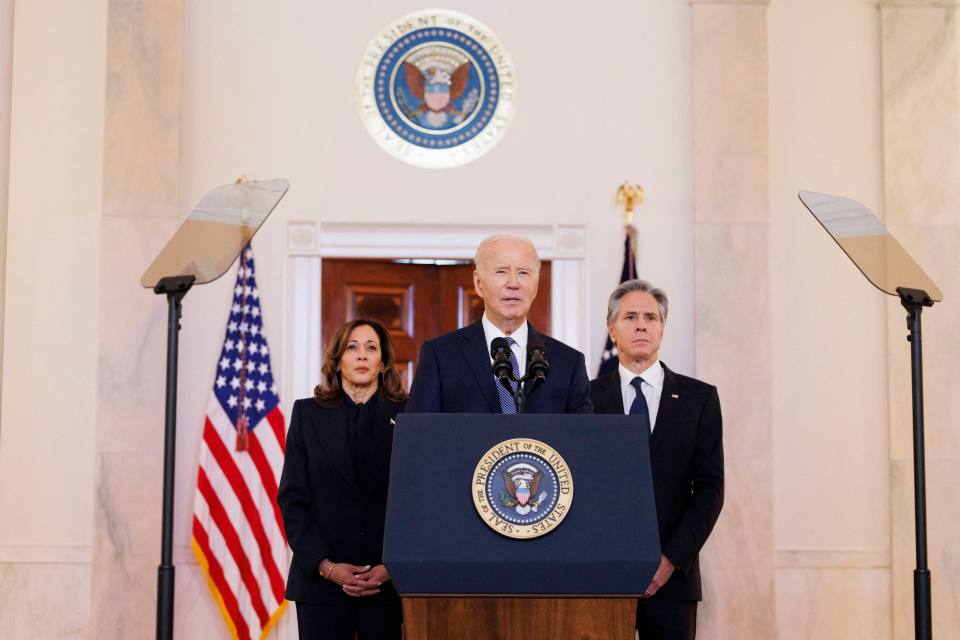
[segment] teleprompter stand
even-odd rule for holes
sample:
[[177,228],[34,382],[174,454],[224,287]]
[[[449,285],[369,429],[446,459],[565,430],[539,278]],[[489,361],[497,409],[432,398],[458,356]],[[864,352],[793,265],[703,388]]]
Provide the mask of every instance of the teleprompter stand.
[[932,640],[931,574],[927,561],[925,467],[923,399],[923,379],[921,337],[921,311],[944,298],[941,291],[872,213],[860,203],[844,197],[801,190],[800,199],[868,280],[884,293],[898,297],[907,314],[908,341],[911,349],[916,559],[914,575],[914,602],[915,636],[916,640]]
[[167,297],[168,317],[162,499],[161,560],[158,570],[156,632],[157,639],[169,640],[173,638],[175,568],[172,561],[178,358],[178,343],[183,298],[194,284],[205,284],[219,278],[236,259],[288,189],[289,182],[281,180],[239,182],[215,188],[206,195],[183,223],[141,278],[141,285]]
[[157,295],[166,295],[168,306],[168,320],[165,407],[161,552],[161,563],[158,570],[157,638],[172,638],[173,624],[175,570],[172,560],[172,543],[176,426],[178,341],[183,298],[197,279],[194,275],[163,277],[153,289]]
[[923,407],[923,387],[921,329],[921,316],[923,307],[930,307],[935,303],[925,291],[898,286],[897,291],[900,297],[902,306],[907,310],[908,341],[911,348],[911,361],[913,424],[914,482],[915,512],[916,562],[914,581],[915,637],[924,640],[931,640],[932,634],[931,575],[927,562],[924,420]]

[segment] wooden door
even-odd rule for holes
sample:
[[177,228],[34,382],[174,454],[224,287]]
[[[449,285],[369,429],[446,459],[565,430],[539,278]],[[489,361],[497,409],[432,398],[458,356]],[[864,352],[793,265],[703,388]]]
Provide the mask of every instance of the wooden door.
[[[383,260],[331,259],[323,259],[321,303],[322,340],[324,348],[338,328],[345,322],[360,317],[369,318],[382,323],[391,334],[397,354],[397,365],[407,388],[412,380],[421,346],[424,341],[479,320],[483,312],[483,303],[473,290],[473,264],[412,264]],[[550,262],[542,262],[539,292],[529,314],[530,322],[541,332],[550,333]]]

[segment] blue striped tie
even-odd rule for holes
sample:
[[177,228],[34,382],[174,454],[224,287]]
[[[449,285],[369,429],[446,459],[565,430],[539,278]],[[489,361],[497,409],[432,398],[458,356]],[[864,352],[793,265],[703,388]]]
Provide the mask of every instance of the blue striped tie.
[[[495,379],[495,383],[497,390],[502,414],[514,415],[518,413],[516,403],[513,395],[504,386],[500,381]],[[515,379],[519,377],[519,367],[517,359],[511,347],[517,342],[508,336],[506,339],[510,345],[509,357]],[[517,386],[517,382],[510,381],[510,385],[515,393]]]
[[632,379],[630,383],[636,390],[636,396],[630,408],[629,415],[634,415],[638,416],[645,434],[649,438],[651,430],[649,410],[644,396],[641,387],[643,381],[642,377],[638,376]]

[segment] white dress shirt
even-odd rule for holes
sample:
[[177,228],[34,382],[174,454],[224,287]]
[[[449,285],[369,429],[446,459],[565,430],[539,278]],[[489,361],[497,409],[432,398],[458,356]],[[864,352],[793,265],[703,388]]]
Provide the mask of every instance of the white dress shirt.
[[487,354],[490,357],[491,367],[494,359],[490,353],[490,347],[492,340],[498,337],[511,338],[516,342],[511,345],[511,349],[516,357],[519,368],[518,377],[525,375],[526,363],[526,357],[528,337],[528,325],[526,321],[515,331],[509,337],[491,322],[485,312],[481,321],[485,337]]
[[664,375],[663,367],[658,359],[649,368],[638,374],[629,370],[620,363],[619,367],[620,383],[624,408],[624,414],[629,414],[630,409],[636,397],[636,389],[630,382],[639,375],[643,379],[641,387],[649,412],[651,433],[654,429],[663,387]]

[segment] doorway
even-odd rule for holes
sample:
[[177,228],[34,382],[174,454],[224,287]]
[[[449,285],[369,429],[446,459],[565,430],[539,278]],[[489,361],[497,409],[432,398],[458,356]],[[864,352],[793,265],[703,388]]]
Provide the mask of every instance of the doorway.
[[[324,349],[333,334],[344,322],[360,317],[370,318],[383,324],[391,334],[396,349],[397,365],[407,389],[412,381],[421,345],[432,337],[466,326],[482,317],[483,303],[473,290],[473,260],[436,260],[404,259],[400,260],[325,258],[322,262],[322,285],[321,344]],[[542,261],[539,290],[529,314],[529,322],[542,333],[551,334],[551,262]]]

